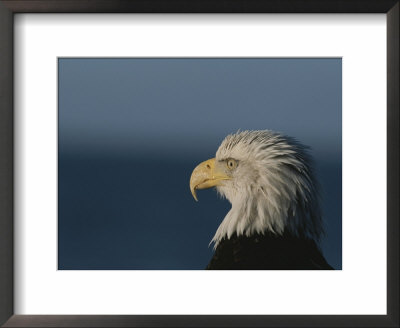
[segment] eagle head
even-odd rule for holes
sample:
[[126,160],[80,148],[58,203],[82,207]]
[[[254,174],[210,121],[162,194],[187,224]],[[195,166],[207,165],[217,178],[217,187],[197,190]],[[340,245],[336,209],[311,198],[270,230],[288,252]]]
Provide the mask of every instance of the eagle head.
[[223,140],[216,153],[215,157],[199,164],[194,170],[190,179],[190,190],[197,201],[196,190],[216,187],[219,194],[228,199],[232,207],[225,217],[212,240],[215,248],[223,238],[230,238],[233,234],[250,236],[257,233],[262,234],[269,232],[280,235],[286,232],[298,237],[312,239],[318,242],[323,230],[319,201],[317,183],[313,175],[312,160],[308,153],[307,148],[293,138],[268,130],[260,131],[244,131],[229,135]]

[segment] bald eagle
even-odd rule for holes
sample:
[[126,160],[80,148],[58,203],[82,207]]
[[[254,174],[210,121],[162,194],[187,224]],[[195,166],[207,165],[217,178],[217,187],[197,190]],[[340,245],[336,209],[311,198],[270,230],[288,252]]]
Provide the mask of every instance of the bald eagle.
[[214,254],[206,269],[236,270],[241,269],[263,269],[276,270],[291,269],[304,270],[317,269],[321,270],[332,269],[322,254],[319,244],[323,231],[323,224],[319,202],[318,185],[313,173],[312,160],[306,147],[293,138],[268,130],[260,131],[242,131],[227,136],[217,150],[216,157],[200,163],[193,171],[190,180],[190,188],[193,196],[197,202],[196,190],[216,187],[219,194],[229,200],[232,206],[220,225],[211,241],[214,245]]

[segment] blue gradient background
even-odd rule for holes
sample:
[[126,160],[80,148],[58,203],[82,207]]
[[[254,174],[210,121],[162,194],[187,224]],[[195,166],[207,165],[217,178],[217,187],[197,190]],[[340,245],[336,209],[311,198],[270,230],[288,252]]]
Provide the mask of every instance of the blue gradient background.
[[189,188],[189,178],[193,169],[200,161],[213,157],[224,136],[240,129],[271,129],[294,137],[311,148],[322,189],[323,208],[326,225],[326,236],[322,243],[322,249],[329,263],[336,269],[341,269],[342,257],[342,161],[341,153],[342,90],[342,66],[341,59],[155,59],[93,59],[59,58],[59,100],[58,269],[204,269],[212,255],[212,248],[207,246],[230,206],[228,202],[219,198],[213,190],[200,191],[198,204],[193,200]]

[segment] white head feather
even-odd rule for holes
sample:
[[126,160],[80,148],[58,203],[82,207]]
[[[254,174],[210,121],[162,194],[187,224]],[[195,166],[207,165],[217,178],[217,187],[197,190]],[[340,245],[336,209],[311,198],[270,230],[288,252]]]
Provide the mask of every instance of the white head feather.
[[267,130],[261,131],[245,131],[226,136],[216,154],[216,161],[220,162],[232,159],[236,161],[237,165],[231,173],[233,179],[224,181],[217,189],[219,193],[230,201],[232,207],[225,217],[212,240],[216,246],[225,237],[230,238],[233,234],[250,236],[255,233],[264,233],[268,231],[280,235],[287,231],[296,236],[312,239],[318,241],[323,231],[316,180],[313,176],[311,158],[307,152],[307,148],[299,143],[295,139]]

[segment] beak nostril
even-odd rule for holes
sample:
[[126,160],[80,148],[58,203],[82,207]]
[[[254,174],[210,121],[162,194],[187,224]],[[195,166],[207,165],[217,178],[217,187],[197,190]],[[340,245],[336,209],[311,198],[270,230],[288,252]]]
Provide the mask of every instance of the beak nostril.
[[206,167],[209,169],[211,169],[210,165],[208,163]]

